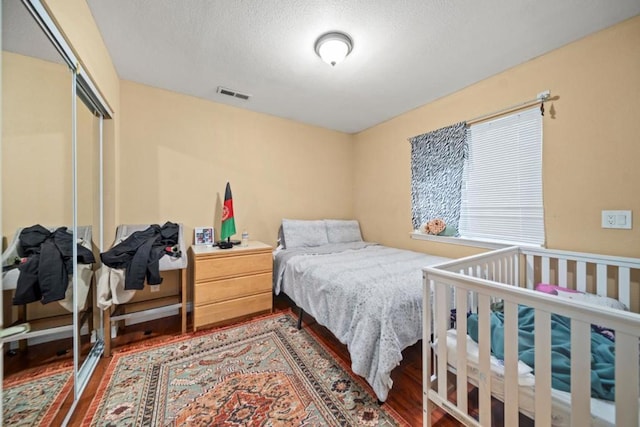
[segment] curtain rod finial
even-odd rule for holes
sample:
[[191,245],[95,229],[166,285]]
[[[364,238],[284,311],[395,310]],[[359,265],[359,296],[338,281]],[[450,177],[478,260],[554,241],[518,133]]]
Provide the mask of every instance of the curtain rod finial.
[[548,100],[546,99],[550,98],[550,92],[551,91],[548,90],[538,93],[536,99],[540,100],[541,101]]

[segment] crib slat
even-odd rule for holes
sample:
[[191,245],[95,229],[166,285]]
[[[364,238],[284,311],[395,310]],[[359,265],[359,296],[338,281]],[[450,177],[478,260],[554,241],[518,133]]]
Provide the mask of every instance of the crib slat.
[[477,313],[478,303],[477,298],[477,294],[474,292],[470,292],[469,295],[468,293],[469,297],[468,299],[469,303],[468,309],[472,312]]
[[478,331],[479,361],[478,365],[479,405],[480,425],[487,426],[491,426],[491,381],[490,358],[491,339],[490,328],[490,298],[486,295],[478,294]]
[[597,264],[597,294],[603,296],[607,296],[607,264]]
[[500,282],[503,283],[507,282],[509,276],[508,275],[508,264],[506,259],[502,258],[500,262],[501,262],[501,269]]
[[615,352],[615,395],[616,415],[615,424],[618,426],[635,426],[640,425],[639,414],[639,405],[638,400],[639,396],[638,383],[639,369],[637,357],[631,356],[637,354],[638,348],[638,335],[635,336],[616,331]]
[[627,267],[618,267],[618,298],[621,302],[625,304],[627,308],[631,309],[630,280],[630,269]]
[[501,283],[508,283],[510,276],[510,268],[509,259],[504,257],[502,259],[501,257],[502,268],[502,272]]
[[505,301],[504,308],[504,358],[505,373],[504,377],[505,385],[504,394],[505,398],[504,407],[504,426],[518,426],[519,413],[518,409],[519,405],[518,398],[519,396],[518,385],[518,311],[517,304]]
[[536,427],[551,426],[551,350],[551,330],[550,313],[538,309],[534,309],[535,319],[534,323],[535,331],[535,390],[535,423]]
[[488,280],[496,280],[496,261],[494,260],[490,260],[489,263],[489,274],[487,277]]
[[571,319],[571,374],[571,427],[578,427],[587,426],[591,424],[590,409],[590,376],[583,374],[590,371],[590,364],[591,348],[590,333],[591,329],[590,324]]
[[565,259],[559,259],[558,262],[558,285],[562,287],[567,287],[567,260]]
[[432,290],[434,285],[432,280],[427,280],[425,272],[423,275],[423,339],[422,343],[423,355],[423,405],[423,427],[432,427],[431,414],[434,406],[428,398],[428,393],[432,386],[431,376],[432,374],[432,354],[430,345],[431,341],[433,310],[432,298],[433,298]]
[[515,253],[513,256],[514,271],[514,275],[512,285],[518,286],[520,281],[519,254]]
[[548,257],[541,257],[541,279],[542,283],[547,283],[547,284],[551,283],[550,280],[550,258]]
[[437,282],[435,291],[436,295],[436,327],[438,343],[437,346],[437,379],[438,393],[442,399],[447,400],[447,372],[448,350],[446,340],[446,333],[449,323],[449,306],[448,302],[449,286]]
[[459,288],[456,295],[456,314],[457,352],[456,370],[457,374],[457,406],[463,413],[468,413],[468,404],[467,399],[468,395],[467,374],[467,311],[467,293]]
[[534,288],[534,259],[533,255],[526,255],[526,286],[529,290]]
[[576,274],[577,290],[584,292],[586,292],[586,263],[583,261],[577,261],[576,264]]

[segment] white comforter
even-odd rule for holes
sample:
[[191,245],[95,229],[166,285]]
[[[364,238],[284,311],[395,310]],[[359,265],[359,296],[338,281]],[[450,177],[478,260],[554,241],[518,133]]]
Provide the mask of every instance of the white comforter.
[[402,360],[402,350],[422,338],[422,267],[443,262],[448,259],[425,254],[391,248],[364,242],[356,242],[278,251],[275,256],[274,281],[274,290],[277,295],[281,290],[306,312],[313,316],[318,323],[326,327],[343,343],[347,345],[351,356],[353,372],[364,377],[372,387],[379,400],[385,401],[392,384],[390,373]]

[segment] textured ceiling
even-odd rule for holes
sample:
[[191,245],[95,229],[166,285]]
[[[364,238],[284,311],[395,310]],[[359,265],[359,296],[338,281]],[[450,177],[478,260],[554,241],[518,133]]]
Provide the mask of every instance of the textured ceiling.
[[[640,0],[457,0],[343,0],[87,0],[121,78],[189,95],[348,133],[358,132],[523,62],[640,13]],[[353,51],[347,59],[333,68],[321,61],[314,52],[314,41],[322,34],[333,29],[348,33],[353,38]],[[215,93],[218,85],[252,95],[248,102]]]
[[28,11],[20,1],[14,0],[2,0],[2,49],[8,51],[38,58],[48,61],[65,64],[64,60]]

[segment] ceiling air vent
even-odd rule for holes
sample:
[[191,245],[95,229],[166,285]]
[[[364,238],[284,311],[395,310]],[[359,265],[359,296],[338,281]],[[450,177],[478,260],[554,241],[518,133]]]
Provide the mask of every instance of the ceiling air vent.
[[217,89],[217,93],[237,98],[244,100],[247,100],[252,96],[250,95],[238,92],[237,91],[226,88],[219,86]]

